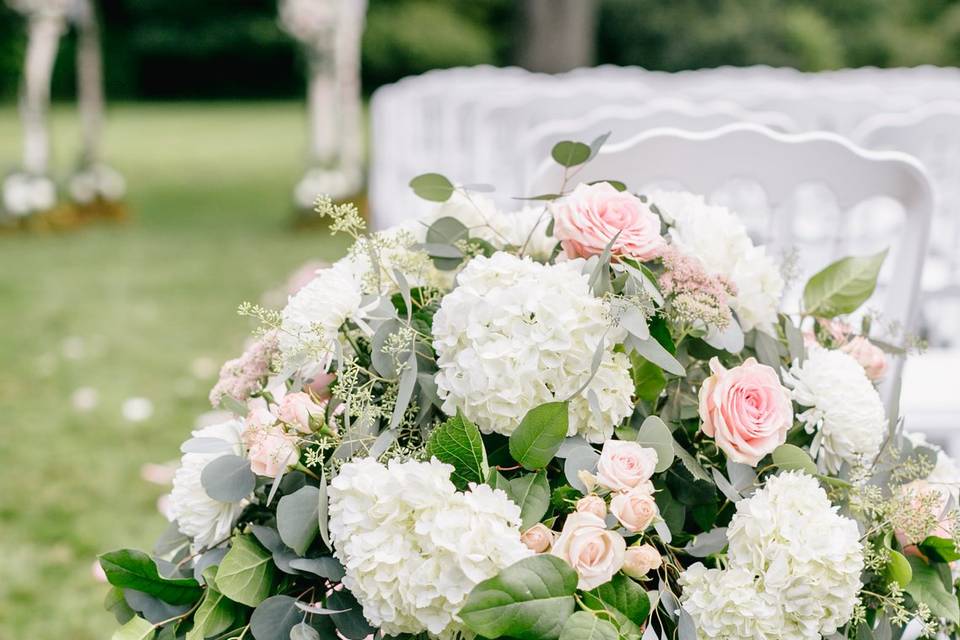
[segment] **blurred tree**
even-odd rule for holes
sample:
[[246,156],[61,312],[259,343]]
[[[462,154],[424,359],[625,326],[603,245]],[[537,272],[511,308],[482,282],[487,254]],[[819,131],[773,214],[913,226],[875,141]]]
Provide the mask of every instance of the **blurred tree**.
[[594,56],[596,0],[525,0],[523,20],[525,26],[518,57],[519,65],[535,71],[555,73],[591,65]]

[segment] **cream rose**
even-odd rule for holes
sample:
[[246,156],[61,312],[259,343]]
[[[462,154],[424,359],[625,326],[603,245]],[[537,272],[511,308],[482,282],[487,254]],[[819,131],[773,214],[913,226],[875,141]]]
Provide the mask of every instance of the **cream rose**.
[[656,451],[633,442],[617,440],[607,440],[603,446],[598,464],[597,477],[597,484],[613,491],[628,491],[651,478],[654,472],[658,459]]
[[243,444],[247,448],[252,470],[258,475],[271,478],[275,478],[283,472],[290,466],[297,463],[300,453],[296,443],[296,437],[286,433],[281,426],[263,427],[253,426],[247,428],[243,434]]
[[613,495],[610,507],[611,512],[624,527],[633,533],[641,533],[648,527],[659,514],[657,505],[648,487],[642,485],[630,491]]
[[592,494],[584,497],[577,502],[575,507],[577,512],[591,513],[600,518],[606,518],[607,510],[605,501],[597,495]]
[[607,582],[619,571],[623,564],[626,545],[624,538],[618,533],[606,529],[604,521],[591,513],[574,512],[568,516],[561,533],[553,546],[552,554],[566,561],[579,575],[578,589],[589,590]]
[[553,531],[541,523],[537,523],[525,531],[521,536],[521,540],[528,548],[536,553],[543,553],[549,551],[553,543],[555,536]]
[[591,185],[581,183],[567,196],[551,204],[550,208],[554,218],[554,235],[561,243],[568,257],[588,257],[602,253],[606,246],[616,237],[611,248],[612,255],[632,257],[643,262],[658,256],[667,244],[660,234],[661,221],[643,201],[628,192],[618,191],[608,183],[602,182]]
[[763,457],[785,442],[787,433],[793,422],[793,411],[790,392],[782,386],[776,372],[771,367],[760,364],[753,358],[749,358],[742,364],[727,371],[715,356],[710,362],[711,376],[704,381],[699,394],[699,414],[702,421],[701,429],[706,435],[714,438],[718,446],[735,462],[756,466]]
[[311,421],[322,423],[325,405],[316,403],[307,393],[301,392],[286,394],[280,402],[278,416],[281,421],[293,427],[302,433],[308,434],[312,432]]
[[887,367],[886,353],[863,336],[857,336],[839,348],[840,350],[853,357],[864,369],[869,379],[875,382],[880,380],[884,377]]
[[652,546],[648,544],[644,544],[639,546],[633,546],[628,548],[625,553],[623,572],[627,575],[634,578],[641,578],[647,575],[651,571],[655,570],[661,567],[663,563],[662,558],[658,551]]

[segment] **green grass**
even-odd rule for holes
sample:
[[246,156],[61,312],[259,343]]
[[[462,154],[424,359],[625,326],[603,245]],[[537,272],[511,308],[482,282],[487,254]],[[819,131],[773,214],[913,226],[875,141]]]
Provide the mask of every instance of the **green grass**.
[[[303,160],[303,120],[299,104],[205,105],[118,105],[111,110],[106,142],[106,158],[127,176],[133,217],[126,225],[97,224],[63,234],[0,236],[0,640],[100,640],[109,637],[115,622],[100,606],[107,587],[92,580],[91,567],[97,553],[119,547],[148,548],[165,525],[154,504],[164,489],[139,479],[141,464],[174,459],[196,416],[209,408],[205,398],[213,379],[198,377],[191,367],[198,357],[220,363],[238,352],[252,325],[235,314],[239,301],[259,299],[264,291],[282,282],[290,271],[309,258],[332,259],[345,248],[325,231],[293,231],[290,192]],[[65,171],[75,153],[76,121],[69,109],[56,109],[54,119],[58,170]],[[0,106],[0,167],[12,167],[18,154],[18,128],[14,109]],[[154,403],[154,416],[142,423],[127,423],[120,411],[124,399],[143,395]],[[99,406],[86,414],[73,408],[70,395],[81,386],[99,391]]]

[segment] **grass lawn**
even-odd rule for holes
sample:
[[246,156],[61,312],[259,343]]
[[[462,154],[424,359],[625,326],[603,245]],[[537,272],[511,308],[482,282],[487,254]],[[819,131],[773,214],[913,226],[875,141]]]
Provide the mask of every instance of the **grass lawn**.
[[[345,249],[324,230],[293,231],[290,192],[302,166],[304,122],[299,104],[233,104],[116,105],[109,114],[106,158],[127,176],[133,216],[125,225],[97,224],[59,235],[0,235],[0,479],[0,640],[104,640],[115,626],[101,605],[107,587],[94,581],[90,569],[97,553],[123,546],[148,549],[165,524],[154,505],[164,488],[140,480],[141,465],[173,459],[197,415],[209,408],[205,398],[213,380],[208,369],[237,354],[252,325],[234,311],[240,301],[255,300],[308,258],[332,259]],[[66,171],[75,153],[76,121],[70,109],[56,109],[54,119],[58,170]],[[15,163],[19,148],[18,124],[13,106],[0,106],[0,173]],[[120,406],[130,397],[145,397],[153,403],[153,416],[136,424],[124,419]],[[75,409],[70,397],[83,386],[97,390],[98,406],[86,412]]]

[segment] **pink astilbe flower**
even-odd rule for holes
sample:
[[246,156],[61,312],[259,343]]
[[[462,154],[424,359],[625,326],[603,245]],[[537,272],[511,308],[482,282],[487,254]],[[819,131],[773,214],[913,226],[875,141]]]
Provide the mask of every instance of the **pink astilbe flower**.
[[736,295],[736,289],[732,282],[723,277],[710,274],[696,257],[684,253],[669,245],[661,254],[664,270],[659,279],[660,288],[669,299],[668,311],[674,321],[681,324],[691,324],[698,321],[723,330],[732,320],[728,299]]
[[269,374],[272,359],[278,348],[276,332],[271,331],[256,341],[238,358],[227,361],[221,368],[218,381],[211,391],[209,397],[211,403],[214,407],[218,407],[226,395],[240,402],[245,402],[250,395],[259,388],[261,379]]

